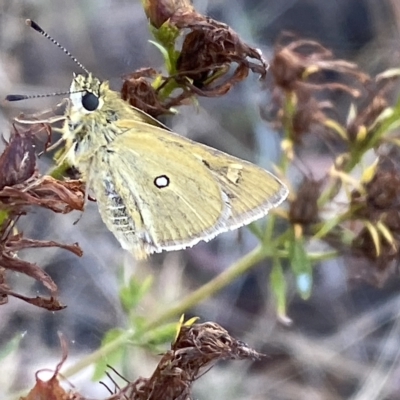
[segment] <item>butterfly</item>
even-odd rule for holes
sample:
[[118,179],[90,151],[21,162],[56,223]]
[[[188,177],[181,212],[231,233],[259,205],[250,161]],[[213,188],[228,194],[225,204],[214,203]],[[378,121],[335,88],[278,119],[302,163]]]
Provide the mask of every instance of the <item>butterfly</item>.
[[[70,89],[61,130],[62,138],[65,142],[65,150],[58,163],[66,161],[80,171],[89,191],[96,199],[101,216],[108,229],[114,234],[124,249],[128,250],[138,259],[146,258],[149,254],[187,248],[201,241],[209,241],[220,233],[241,227],[265,216],[271,208],[278,206],[288,196],[288,189],[275,175],[253,164],[176,134],[147,114],[124,101],[118,92],[111,90],[107,81],[102,81],[95,77],[63,48],[86,72],[74,76]],[[49,36],[34,22],[29,20],[32,27],[44,35]],[[8,100],[17,100],[19,95],[8,96]],[[39,121],[51,123],[58,119]],[[49,39],[61,47],[55,39]]]

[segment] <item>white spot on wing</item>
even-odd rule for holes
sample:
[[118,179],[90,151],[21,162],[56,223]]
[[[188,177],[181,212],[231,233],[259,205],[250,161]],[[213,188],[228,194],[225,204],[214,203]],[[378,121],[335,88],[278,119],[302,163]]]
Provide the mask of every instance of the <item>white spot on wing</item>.
[[164,188],[168,186],[170,181],[169,182],[169,178],[165,175],[163,175],[155,178],[154,183],[158,188]]

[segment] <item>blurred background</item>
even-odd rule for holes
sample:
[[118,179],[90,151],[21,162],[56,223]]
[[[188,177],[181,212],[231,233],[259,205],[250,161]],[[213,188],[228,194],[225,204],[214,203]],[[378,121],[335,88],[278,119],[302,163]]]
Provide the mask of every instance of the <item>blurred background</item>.
[[[270,265],[264,262],[212,298],[198,305],[192,312],[204,321],[215,321],[255,349],[269,355],[262,362],[252,363],[235,361],[219,364],[195,384],[195,399],[307,400],[330,399],[374,400],[400,399],[399,331],[400,285],[397,276],[379,288],[360,281],[349,282],[342,258],[317,265],[312,296],[308,301],[301,300],[292,290],[287,313],[293,322],[290,327],[278,323],[268,287]],[[85,253],[82,259],[61,250],[24,251],[21,256],[44,267],[59,286],[61,301],[68,306],[64,311],[48,312],[11,298],[8,304],[0,307],[0,348],[17,335],[23,335],[19,348],[0,361],[0,398],[12,398],[10,394],[33,387],[35,370],[55,367],[61,353],[57,331],[62,331],[69,343],[68,366],[98,348],[105,332],[111,328],[127,326],[127,321],[118,299],[118,289],[133,273],[139,280],[154,275],[153,287],[137,310],[137,314],[148,315],[175,301],[211,279],[257,245],[257,240],[247,228],[225,234],[209,243],[202,243],[189,250],[156,255],[147,262],[137,263],[119,245],[100,220],[96,204],[90,201],[78,225],[73,224],[80,214],[57,215],[39,209],[22,219],[20,226],[27,237],[56,240],[67,243],[78,242]],[[68,91],[73,72],[80,72],[77,66],[52,44],[24,24],[26,17],[35,20],[99,78],[109,80],[113,89],[120,90],[121,76],[142,67],[163,68],[163,61],[158,49],[149,42],[151,37],[140,0],[30,0],[0,0],[0,99],[11,93],[35,94]],[[283,30],[294,32],[300,37],[317,40],[334,51],[337,57],[356,62],[365,71],[372,74],[400,65],[399,40],[400,4],[394,0],[279,0],[194,1],[197,10],[228,24],[247,42],[260,48],[267,59],[271,58],[276,41]],[[262,90],[257,76],[252,75],[220,99],[200,99],[198,106],[182,106],[177,115],[163,121],[176,132],[271,169],[279,158],[279,133],[260,117],[259,105],[270,100],[267,93]],[[58,103],[58,98],[50,97],[10,104],[0,103],[0,133],[7,137],[11,119],[19,114],[42,111]],[[126,377],[133,380],[139,376],[150,376],[159,357],[135,348]],[[93,370],[89,368],[70,379],[80,392],[91,398],[105,398],[107,393],[103,386],[89,380]],[[310,149],[306,165],[317,176],[329,165],[322,154]],[[17,291],[33,294],[42,290],[23,276],[12,275],[11,282]],[[40,157],[41,172],[47,171],[53,163],[52,158]]]

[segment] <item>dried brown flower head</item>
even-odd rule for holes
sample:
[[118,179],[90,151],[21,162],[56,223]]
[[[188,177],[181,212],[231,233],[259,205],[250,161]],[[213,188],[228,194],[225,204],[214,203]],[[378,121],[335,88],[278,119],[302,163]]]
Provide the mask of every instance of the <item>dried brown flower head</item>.
[[360,133],[363,134],[363,131],[369,131],[371,125],[373,125],[377,118],[388,106],[388,102],[384,94],[385,93],[379,92],[372,92],[368,97],[368,99],[364,106],[360,110],[354,119],[348,124],[347,129],[348,136],[350,141],[354,142],[360,137]]
[[147,17],[152,25],[156,28],[160,28],[163,24],[176,15],[193,12],[194,10],[191,0],[143,0],[143,6]]
[[36,160],[34,138],[30,131],[22,132],[18,131],[14,125],[13,130],[12,139],[10,143],[6,143],[6,147],[0,157],[0,190],[7,186],[13,186],[21,183],[29,179],[36,171]]
[[334,59],[333,53],[317,42],[310,40],[292,40],[286,45],[282,45],[279,40],[271,66],[271,71],[274,77],[275,85],[286,91],[294,91],[298,89],[298,85],[305,86],[319,90],[324,89],[345,91],[355,98],[361,95],[360,90],[338,82],[324,82],[320,80],[324,77],[324,72],[331,71],[351,77],[359,82],[364,83],[370,80],[369,76],[361,71],[356,64],[343,60]]
[[369,230],[364,227],[354,240],[352,244],[353,250],[353,254],[360,256],[362,256],[374,261],[375,265],[378,269],[386,269],[391,261],[395,260],[398,256],[398,252],[396,248],[391,244],[386,241],[382,241],[380,245],[380,252],[381,253],[377,254],[376,246]]
[[[326,129],[328,117],[326,111],[330,110],[334,111],[334,106],[330,100],[320,95],[324,91],[340,91],[348,94],[354,98],[359,98],[363,92],[365,84],[370,81],[369,76],[358,69],[357,65],[343,60],[334,59],[333,53],[317,42],[309,40],[297,40],[285,34],[278,43],[271,64],[271,70],[273,77],[273,86],[272,90],[276,117],[281,126],[289,126],[294,135],[291,139],[298,143],[304,133],[309,133],[316,126],[321,126]],[[343,82],[335,81],[327,81],[326,71],[335,72]],[[289,101],[292,105],[290,111],[286,108]],[[281,43],[289,37],[289,44]],[[351,83],[345,83],[346,77]]]
[[306,177],[300,185],[297,191],[295,199],[290,202],[289,215],[289,219],[292,224],[299,224],[305,226],[318,222],[319,218],[319,211],[317,202],[320,195],[320,191],[322,183],[321,181],[316,181]]
[[[145,11],[152,26],[156,29],[158,40],[162,42],[165,52],[169,54],[170,71],[171,75],[167,77],[158,77],[161,82],[156,91],[144,78],[156,78],[151,69],[140,70],[127,77],[124,82],[121,96],[133,105],[155,116],[165,113],[171,107],[184,104],[185,100],[195,95],[211,97],[222,96],[239,82],[245,79],[250,71],[257,73],[264,77],[268,67],[259,50],[248,45],[241,40],[238,34],[227,25],[202,15],[195,10],[190,1],[178,0],[164,0],[160,1],[146,0],[144,4]],[[171,50],[175,45],[175,40],[178,35],[185,35],[182,46],[180,50]],[[175,97],[171,96],[171,82],[174,82],[174,89],[179,88],[180,94]],[[169,85],[166,96],[161,96],[159,91]],[[236,68],[231,68],[234,63]]]
[[[267,71],[267,65],[259,50],[251,47],[244,43],[237,34],[227,25],[219,22],[193,11],[172,16],[169,23],[181,30],[189,28],[190,32],[185,37],[177,64],[178,76],[185,76],[193,80],[193,86],[202,89],[196,94],[208,96],[216,96],[224,94],[235,84],[246,78],[250,70],[264,77]],[[227,73],[232,62],[239,65],[230,77]]]
[[389,109],[389,95],[395,84],[398,80],[400,76],[399,71],[394,72],[389,69],[376,76],[368,85],[367,95],[358,107],[357,114],[349,122],[347,126],[348,137],[352,142],[363,140],[367,140],[373,136],[375,130],[379,125],[379,123],[377,124],[378,117],[387,109]]
[[[359,219],[364,225],[353,241],[352,246],[352,254],[359,258],[365,258],[370,260],[370,265],[380,271],[389,270],[400,260],[400,172],[391,162],[389,166],[383,162],[379,162],[374,176],[365,186],[365,192],[353,191],[351,204],[354,211],[351,217],[355,220]],[[381,276],[379,284],[385,281]]]
[[381,219],[381,217],[390,211],[400,212],[400,172],[396,168],[386,169],[381,169],[378,164],[378,167],[372,179],[365,186],[365,195],[356,190],[352,194],[352,205],[356,207],[355,216],[362,217],[375,222]]
[[[49,176],[39,176],[36,167],[36,157],[34,151],[34,136],[32,130],[22,131],[14,127],[10,142],[6,146],[5,150],[0,156],[0,279],[0,303],[4,304],[9,296],[13,296],[34,305],[54,311],[64,308],[57,298],[57,287],[53,280],[36,264],[18,258],[17,254],[20,250],[30,248],[57,247],[68,250],[79,256],[83,253],[77,244],[64,245],[51,240],[45,241],[25,238],[22,233],[16,230],[16,223],[21,216],[28,213],[30,206],[40,206],[58,213],[67,213],[73,210],[82,210],[84,202],[84,188],[82,182],[78,181],[61,182]],[[6,277],[7,271],[22,273],[42,283],[50,293],[50,298],[39,296],[31,298],[15,292],[9,287]]]
[[143,68],[133,73],[129,74],[124,77],[123,85],[121,91],[121,97],[135,107],[143,111],[156,118],[161,115],[170,113],[169,108],[171,106],[166,106],[159,100],[157,91],[151,84],[150,78],[154,79],[157,75],[157,72],[151,68]]
[[[108,372],[107,375],[115,385],[115,390],[111,390],[103,383],[112,394],[106,400],[192,400],[191,391],[193,382],[205,373],[207,373],[218,360],[233,359],[237,360],[252,359],[260,359],[263,355],[255,351],[242,341],[234,339],[224,328],[213,322],[208,322],[201,324],[183,324],[175,341],[171,344],[171,349],[163,355],[156,369],[150,378],[138,378],[135,382],[130,382],[121,389]],[[62,359],[58,364],[51,378],[47,381],[41,380],[38,375],[43,369],[36,372],[36,384],[26,397],[22,396],[20,400],[81,400],[85,398],[75,391],[67,391],[61,387],[58,378],[60,371],[67,357],[67,345],[63,336],[59,333],[62,350]],[[116,374],[125,380],[117,371],[110,367]]]
[[235,359],[259,359],[263,355],[251,349],[244,343],[235,339],[221,326],[212,322],[187,326],[183,325],[177,337],[170,350],[164,354],[152,376],[148,378],[140,378],[130,384],[116,395],[112,399],[122,399],[126,396],[132,400],[186,400],[191,399],[191,387],[194,381],[204,373],[209,371],[218,360]]

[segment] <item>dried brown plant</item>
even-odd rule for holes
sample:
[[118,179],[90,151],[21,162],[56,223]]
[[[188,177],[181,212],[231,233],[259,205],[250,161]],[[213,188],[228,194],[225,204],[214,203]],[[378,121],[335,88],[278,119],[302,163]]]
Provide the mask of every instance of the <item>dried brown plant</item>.
[[162,398],[166,400],[191,400],[191,387],[193,382],[213,367],[217,361],[229,359],[259,359],[262,355],[251,349],[244,343],[235,339],[221,326],[213,322],[202,323],[182,327],[176,340],[172,345],[170,349],[162,358],[153,374],[150,378],[140,378],[133,383],[133,394],[127,398],[134,400],[156,400]]
[[81,396],[72,390],[66,391],[60,384],[58,377],[60,370],[67,359],[68,353],[67,343],[64,337],[59,332],[59,336],[62,350],[62,356],[61,360],[57,365],[51,378],[46,381],[40,379],[39,375],[41,372],[48,371],[43,369],[36,372],[35,376],[36,380],[35,386],[30,391],[27,396],[19,398],[22,400],[85,400]]
[[[122,97],[133,105],[143,109],[155,117],[169,112],[172,107],[184,104],[193,96],[217,97],[226,94],[232,87],[246,78],[250,70],[265,78],[268,66],[259,50],[248,45],[241,40],[238,34],[227,25],[203,15],[197,12],[189,1],[177,1],[165,0],[159,1],[149,0],[144,2],[145,12],[156,32],[157,36],[164,46],[164,51],[168,53],[169,76],[165,77],[160,76],[156,87],[148,82],[148,78],[156,79],[157,75],[153,69],[146,68],[137,71],[125,77],[122,90]],[[175,50],[175,39],[180,35],[184,35],[183,44],[179,50]],[[170,97],[171,92],[178,89],[181,93]],[[232,73],[231,68],[233,64],[237,64]]]
[[[365,85],[370,82],[370,77],[355,64],[344,60],[335,59],[333,53],[317,42],[310,40],[298,39],[288,34],[283,34],[276,47],[270,68],[273,78],[272,89],[273,103],[270,107],[275,115],[274,119],[277,127],[290,125],[290,129],[293,134],[293,140],[300,141],[303,135],[312,131],[317,127],[324,127],[325,131],[330,126],[326,123],[329,118],[328,112],[336,112],[331,99],[321,96],[323,91],[334,92],[338,91],[346,93],[355,99],[360,98],[365,90]],[[342,78],[343,82],[337,81],[328,81],[325,74],[327,71],[337,73],[338,79]],[[287,108],[287,97],[290,97],[294,109],[291,113]],[[346,77],[350,83],[345,82]]]
[[[21,216],[28,214],[32,206],[37,206],[48,209],[57,213],[67,213],[73,210],[82,210],[84,202],[84,187],[81,181],[59,181],[49,176],[40,176],[36,167],[36,159],[34,141],[34,129],[24,131],[14,126],[11,138],[0,157],[0,213],[1,217],[0,226],[0,298],[1,304],[7,303],[8,296],[16,297],[33,305],[55,311],[65,307],[58,301],[57,286],[50,276],[43,271],[38,265],[19,258],[18,251],[29,248],[57,247],[65,249],[81,257],[82,252],[77,244],[67,245],[50,240],[46,241],[26,238],[17,230],[17,222]],[[50,292],[50,297],[39,296],[32,298],[13,291],[7,282],[7,276],[8,272],[18,272],[26,275],[40,282]]]

